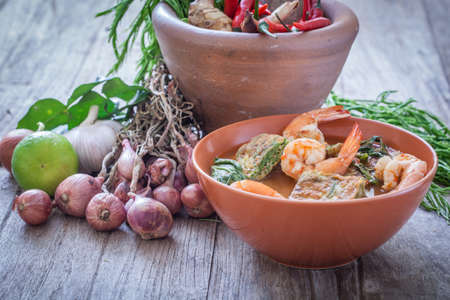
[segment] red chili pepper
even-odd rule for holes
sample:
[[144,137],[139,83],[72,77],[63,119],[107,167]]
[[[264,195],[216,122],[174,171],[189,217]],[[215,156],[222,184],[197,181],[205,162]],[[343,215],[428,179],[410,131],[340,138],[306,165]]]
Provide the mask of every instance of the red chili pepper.
[[323,10],[321,8],[321,0],[313,0],[314,2],[312,12],[311,19],[319,18],[324,16]]
[[303,31],[308,31],[324,27],[330,25],[331,23],[329,19],[325,17],[318,17],[318,18],[310,20],[305,21],[295,22],[293,24],[298,30]]
[[228,17],[233,18],[237,9],[239,2],[239,0],[225,0],[224,3],[224,12]]
[[241,0],[238,7],[237,8],[235,15],[232,22],[232,26],[233,30],[237,30],[236,29],[240,31],[240,26],[243,21],[245,17],[245,14],[247,10],[252,10],[254,4],[254,0]]
[[[271,14],[270,10],[268,10],[268,4],[266,3],[267,4],[260,5],[258,11],[260,16],[267,16]],[[255,11],[255,9],[254,9],[250,12],[254,13]]]
[[265,34],[275,38],[277,38],[277,36],[273,33],[288,32],[290,28],[286,28],[284,25],[272,22],[269,18],[266,17],[258,22],[258,31]]
[[304,21],[309,20],[311,16],[311,0],[304,0],[303,3],[302,18],[300,18]]

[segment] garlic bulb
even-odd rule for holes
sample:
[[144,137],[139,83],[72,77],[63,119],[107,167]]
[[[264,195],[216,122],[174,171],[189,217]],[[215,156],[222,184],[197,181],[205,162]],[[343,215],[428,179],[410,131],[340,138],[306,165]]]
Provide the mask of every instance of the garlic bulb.
[[70,142],[74,148],[79,158],[80,171],[86,173],[98,172],[101,170],[103,158],[111,151],[116,141],[116,134],[122,127],[120,124],[114,121],[97,121],[98,111],[98,106],[91,106],[87,118],[77,127],[66,133],[65,136]]

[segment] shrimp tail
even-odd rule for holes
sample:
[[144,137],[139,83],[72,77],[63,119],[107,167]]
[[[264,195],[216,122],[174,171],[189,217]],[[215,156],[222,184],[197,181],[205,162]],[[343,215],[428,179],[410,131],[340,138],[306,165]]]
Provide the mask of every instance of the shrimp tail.
[[346,139],[338,155],[338,158],[343,161],[344,165],[348,167],[358,151],[360,147],[360,145],[362,138],[362,133],[357,123],[354,123],[352,130]]
[[342,108],[344,106],[334,106],[330,107],[317,109],[306,113],[301,114],[292,120],[286,127],[283,131],[283,135],[284,137],[292,140],[296,138],[302,137],[306,137],[315,139],[321,142],[324,142],[324,139],[323,135],[317,127],[318,122],[327,122],[339,119],[350,117],[350,113]]
[[312,111],[313,114],[315,114],[316,118],[319,122],[328,122],[333,121],[338,119],[342,119],[350,117],[350,112],[344,109],[342,105],[336,105],[338,106],[334,106],[320,109]]
[[356,154],[359,149],[361,140],[362,138],[362,134],[357,123],[355,123],[352,130],[346,139],[338,155],[338,157],[334,158],[330,158],[320,162],[316,166],[316,170],[317,170],[326,174],[333,174],[335,173],[343,175],[347,170],[349,166]]

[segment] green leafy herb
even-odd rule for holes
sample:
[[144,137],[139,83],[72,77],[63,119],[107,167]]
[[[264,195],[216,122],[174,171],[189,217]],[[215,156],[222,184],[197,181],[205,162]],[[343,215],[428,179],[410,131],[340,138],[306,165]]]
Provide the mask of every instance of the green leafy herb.
[[[41,99],[37,101],[31,106],[26,114],[18,123],[17,128],[24,128],[36,130],[38,126],[37,123],[42,121],[47,131],[63,125],[67,125],[69,130],[79,125],[87,116],[90,107],[93,105],[99,106],[98,119],[116,119],[120,121],[126,121],[128,111],[141,102],[147,100],[150,93],[146,88],[138,86],[130,86],[125,84],[119,77],[109,79],[101,80],[81,85],[76,88],[65,104],[59,100],[51,98]],[[102,94],[92,90],[103,83],[102,90]]]
[[354,162],[352,163],[355,167],[363,176],[369,183],[376,185],[378,184],[378,180],[371,174],[370,170],[363,165],[359,163],[354,163]]
[[[139,69],[134,82],[140,82],[145,79],[145,74],[150,74],[153,67],[161,57],[161,53],[154,30],[151,17],[153,10],[161,0],[145,0],[137,15],[129,26],[128,33],[125,39],[121,43],[118,40],[119,25],[134,0],[119,0],[119,2],[114,6],[97,14],[97,17],[107,15],[113,13],[114,17],[111,25],[109,28],[109,41],[112,45],[116,57],[116,61],[109,73],[110,74],[118,70],[123,63],[129,50],[133,45],[136,39],[140,40],[141,56],[138,62]],[[188,17],[190,0],[164,0],[175,12],[180,19],[184,19]]]
[[445,197],[450,195],[450,129],[436,116],[412,105],[417,101],[411,98],[405,101],[395,101],[387,98],[396,91],[385,91],[378,96],[376,100],[356,100],[343,98],[338,96],[332,92],[330,96],[327,100],[327,105],[343,105],[345,109],[349,110],[354,116],[377,120],[398,126],[416,134],[428,142],[434,149],[438,156],[439,160],[437,172],[432,184],[421,206],[427,210],[434,211],[445,219],[450,225],[450,205]]
[[214,6],[222,11],[224,11],[224,0],[214,0]]
[[363,153],[366,154],[371,157],[375,157],[378,158],[384,156],[389,155],[387,148],[382,139],[380,136],[373,136],[373,137],[367,140],[362,141],[360,147],[358,151],[359,154]]
[[336,189],[336,187],[338,183],[337,181],[333,181],[333,182],[328,194],[327,193],[326,198],[332,198],[334,196]]
[[212,167],[211,168],[211,176],[218,181],[228,185],[234,182],[246,179],[246,177],[243,172],[243,169],[237,161],[230,159],[226,159],[216,158]]

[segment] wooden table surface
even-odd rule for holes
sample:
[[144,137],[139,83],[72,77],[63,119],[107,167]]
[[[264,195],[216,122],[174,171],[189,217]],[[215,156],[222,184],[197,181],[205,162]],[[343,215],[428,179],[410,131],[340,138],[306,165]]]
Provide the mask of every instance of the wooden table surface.
[[[25,226],[16,214],[11,212],[11,203],[17,188],[5,170],[0,170],[0,299],[72,299],[195,298],[288,299],[292,298],[321,299],[343,298],[396,299],[406,298],[441,299],[450,298],[450,232],[445,220],[419,208],[406,225],[386,244],[346,266],[334,269],[312,271],[285,267],[256,252],[238,238],[223,224],[177,217],[169,238],[153,241],[143,241],[125,226],[112,233],[97,233],[84,220],[68,217],[56,212],[46,225],[38,227]],[[14,128],[32,102],[39,98],[48,97],[67,99],[74,87],[106,74],[114,59],[105,31],[111,18],[95,19],[93,14],[111,5],[114,1],[48,1],[0,0],[0,135]],[[360,18],[360,31],[343,71],[334,89],[338,94],[350,97],[373,98],[381,91],[391,89],[399,90],[398,98],[415,97],[420,105],[434,112],[449,124],[450,36],[449,23],[450,1],[377,0],[373,1],[346,0]],[[136,46],[119,75],[130,83],[134,75],[138,50]]]

